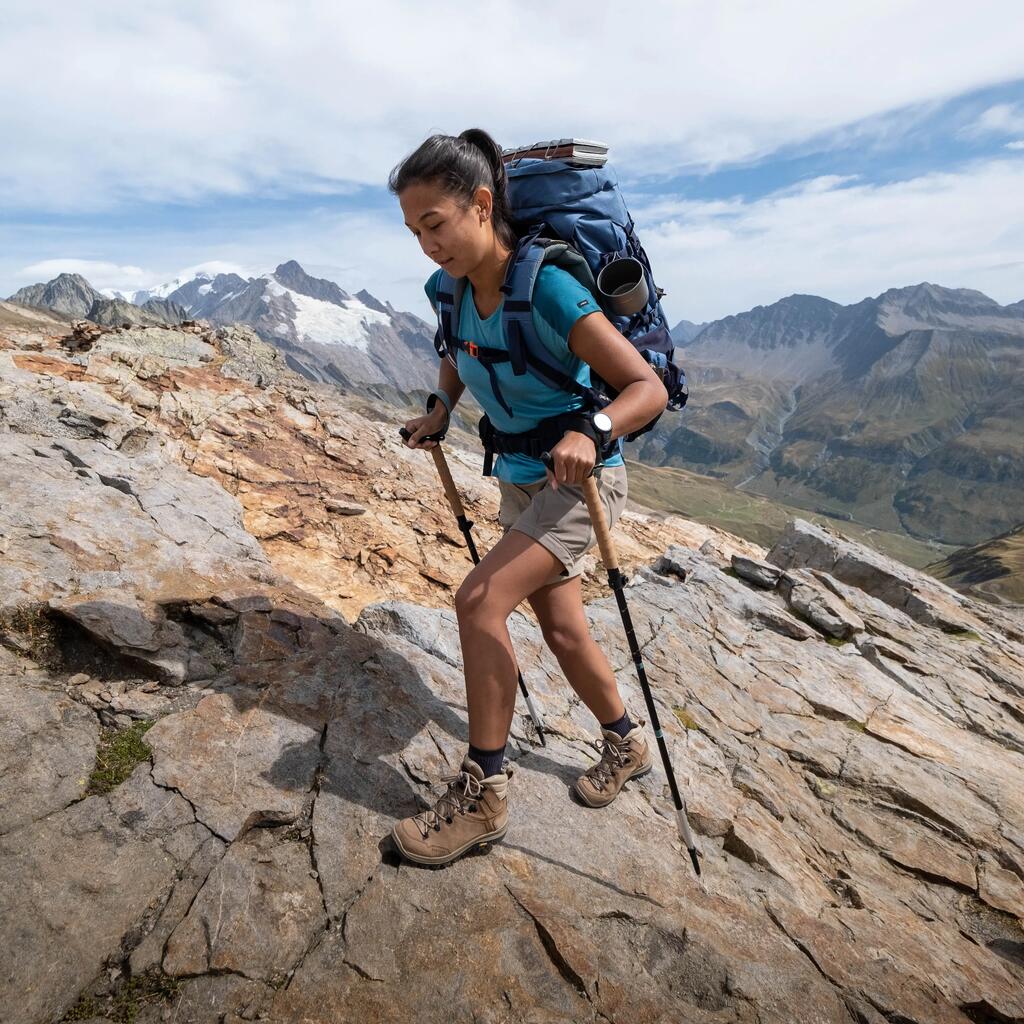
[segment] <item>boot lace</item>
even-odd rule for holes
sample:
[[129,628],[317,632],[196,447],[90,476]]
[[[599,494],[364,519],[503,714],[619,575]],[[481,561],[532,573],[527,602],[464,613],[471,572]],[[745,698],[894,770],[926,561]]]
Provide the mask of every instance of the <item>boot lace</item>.
[[455,813],[464,814],[466,809],[475,810],[476,802],[482,795],[483,787],[480,781],[466,771],[460,771],[454,774],[442,776],[441,781],[448,784],[447,790],[435,803],[432,808],[415,815],[413,819],[416,823],[422,837],[426,838],[431,830],[440,831],[442,821],[451,824]]
[[629,756],[629,752],[625,744],[617,745],[607,737],[603,737],[600,746],[594,742],[593,746],[601,752],[601,760],[586,771],[585,775],[591,779],[599,790],[603,790],[606,784],[610,783],[614,772],[625,765]]

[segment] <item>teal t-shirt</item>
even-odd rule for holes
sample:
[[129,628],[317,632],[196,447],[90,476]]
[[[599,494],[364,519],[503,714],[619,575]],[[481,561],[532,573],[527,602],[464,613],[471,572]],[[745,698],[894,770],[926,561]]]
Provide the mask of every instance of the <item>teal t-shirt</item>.
[[[476,360],[460,349],[456,358],[459,377],[499,431],[517,433],[529,430],[544,419],[580,407],[584,404],[581,397],[547,385],[528,372],[516,377],[509,362],[494,365],[500,391],[512,411],[511,417],[495,397],[488,371]],[[569,350],[568,337],[577,320],[600,309],[590,292],[568,272],[552,264],[545,264],[538,273],[533,298],[533,321],[538,337],[565,372],[584,386],[590,387],[590,366]],[[459,333],[463,339],[491,348],[508,349],[501,318],[504,299],[491,316],[481,319],[474,302],[472,284],[467,281],[459,317]],[[522,484],[535,482],[547,476],[542,461],[520,454],[498,454],[494,466],[494,475],[508,482]],[[432,306],[436,308],[436,293],[441,273],[438,269],[426,283],[425,290]],[[604,462],[609,468],[623,464],[620,439],[618,449]]]

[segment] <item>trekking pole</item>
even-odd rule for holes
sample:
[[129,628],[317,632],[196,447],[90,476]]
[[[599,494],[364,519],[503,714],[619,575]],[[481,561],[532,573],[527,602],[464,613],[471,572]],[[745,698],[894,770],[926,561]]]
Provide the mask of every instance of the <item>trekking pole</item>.
[[[421,440],[438,440],[438,444],[430,450],[447,499],[467,544],[474,565],[479,564],[480,559],[470,531],[474,524],[467,517],[445,457],[441,448],[439,435],[425,435]],[[541,715],[526,687],[521,671],[517,665],[518,683],[527,704],[528,709],[542,746],[546,746],[546,741],[543,720]],[[399,429],[403,440],[407,440],[412,434],[403,427]]]
[[[583,482],[583,490],[590,517],[595,530],[603,564],[607,571],[609,584],[614,592],[637,674],[657,741],[673,799],[679,835],[687,849],[696,875],[701,875],[698,851],[686,817],[685,805],[681,798],[642,659],[624,593],[626,578],[620,571],[616,554],[599,494],[595,476],[593,472]],[[554,471],[553,460],[548,452],[541,454],[541,460],[549,470]]]

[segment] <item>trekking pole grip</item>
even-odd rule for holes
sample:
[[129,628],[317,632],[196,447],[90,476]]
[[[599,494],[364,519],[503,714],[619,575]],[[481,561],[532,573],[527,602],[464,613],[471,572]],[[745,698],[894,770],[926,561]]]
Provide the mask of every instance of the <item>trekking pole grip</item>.
[[591,521],[595,531],[602,560],[606,570],[610,573],[618,570],[617,554],[611,536],[602,502],[600,497],[596,478],[591,474],[583,481],[583,491]]

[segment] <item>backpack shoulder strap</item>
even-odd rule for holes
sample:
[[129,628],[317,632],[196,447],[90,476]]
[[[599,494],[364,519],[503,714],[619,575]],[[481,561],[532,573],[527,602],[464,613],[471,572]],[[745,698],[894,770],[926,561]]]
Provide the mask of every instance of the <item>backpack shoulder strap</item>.
[[589,405],[596,406],[603,404],[596,391],[582,385],[554,360],[537,334],[533,319],[533,296],[539,271],[545,263],[552,262],[571,272],[590,290],[595,289],[593,278],[584,258],[564,241],[545,237],[545,225],[540,225],[522,238],[510,263],[501,290],[505,296],[502,317],[513,372],[518,375],[529,372],[548,386],[564,390],[584,398]]
[[495,366],[510,360],[509,353],[503,349],[487,347],[463,339],[459,332],[459,316],[466,288],[466,278],[455,279],[442,270],[437,289],[437,301],[438,329],[435,335],[435,347],[441,358],[447,358],[454,368],[458,369],[457,352],[461,350],[480,363],[486,371],[496,400],[510,417],[515,414],[501,390]]
[[438,328],[434,343],[439,356],[448,359],[454,366],[458,335],[459,315],[466,284],[464,277],[456,279],[442,269],[439,275],[436,296],[437,301],[436,308],[438,320]]

